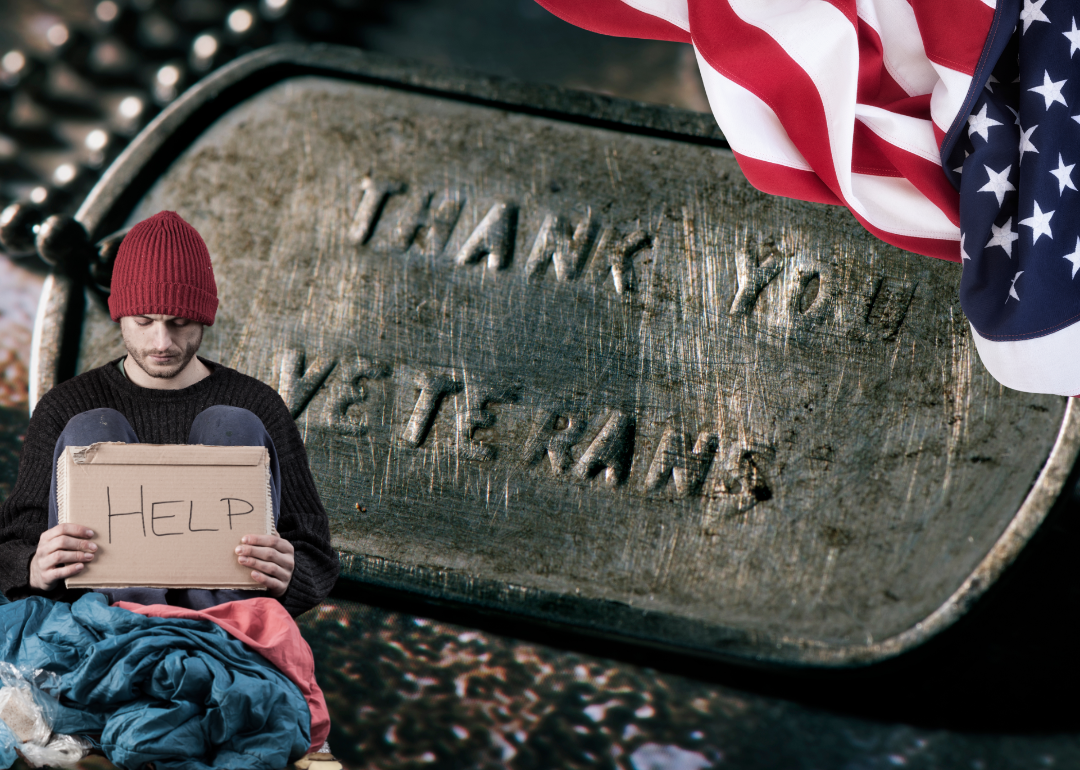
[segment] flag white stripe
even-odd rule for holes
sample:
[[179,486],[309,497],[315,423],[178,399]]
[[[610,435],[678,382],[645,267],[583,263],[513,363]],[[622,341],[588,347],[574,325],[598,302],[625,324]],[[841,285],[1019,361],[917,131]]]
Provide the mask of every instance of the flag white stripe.
[[927,58],[914,12],[908,0],[857,0],[857,15],[877,32],[882,44],[884,66],[897,83],[911,96],[930,94],[938,80],[938,76]]
[[931,63],[938,75],[939,81],[933,90],[931,98],[931,116],[934,123],[944,132],[948,131],[960,110],[971,84],[972,77],[966,74],[935,63]]
[[851,187],[862,208],[859,212],[871,225],[898,235],[956,241],[960,241],[960,229],[949,220],[947,216],[906,178],[861,174],[851,174]]
[[623,4],[641,12],[661,19],[688,32],[690,31],[688,5],[687,0],[620,0]]
[[991,375],[1004,386],[1019,391],[1070,396],[1080,395],[1080,358],[1075,354],[1080,348],[1080,324],[1073,325],[1045,336],[1021,341],[993,341],[985,339],[972,327],[972,334],[981,360]]
[[866,125],[876,134],[891,144],[940,166],[940,153],[936,138],[930,121],[890,112],[881,108],[858,104],[855,109],[857,118]]

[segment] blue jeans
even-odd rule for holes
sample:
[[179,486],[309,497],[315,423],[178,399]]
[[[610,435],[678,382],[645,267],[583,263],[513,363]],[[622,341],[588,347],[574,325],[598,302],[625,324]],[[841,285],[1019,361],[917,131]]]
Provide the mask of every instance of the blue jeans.
[[[215,404],[198,414],[192,424],[187,443],[223,446],[265,446],[269,452],[273,514],[276,526],[280,512],[280,470],[275,447],[261,420],[247,409]],[[58,524],[56,468],[58,461],[66,446],[85,446],[98,442],[140,443],[129,422],[120,412],[110,408],[98,408],[78,414],[68,422],[58,439],[54,451],[49,502],[49,529]],[[134,587],[122,589],[93,589],[109,597],[109,602],[124,601],[145,605],[166,604],[194,609],[203,609],[232,601],[267,595],[262,591],[188,589]]]

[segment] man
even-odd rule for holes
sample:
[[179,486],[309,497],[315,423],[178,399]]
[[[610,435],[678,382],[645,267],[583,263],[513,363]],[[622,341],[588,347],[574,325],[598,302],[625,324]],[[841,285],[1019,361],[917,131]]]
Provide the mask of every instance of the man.
[[[243,536],[236,549],[236,558],[266,590],[252,591],[138,588],[97,590],[134,612],[160,617],[194,617],[187,611],[203,611],[231,601],[272,596],[294,617],[321,602],[333,587],[340,565],[331,546],[328,521],[308,466],[305,448],[287,407],[275,391],[251,377],[196,356],[205,326],[214,322],[218,299],[209,253],[199,233],[174,212],[162,212],[134,226],[125,237],[116,259],[109,306],[112,319],[118,321],[128,355],[58,385],[38,402],[28,429],[15,488],[0,509],[0,590],[8,600],[35,595],[72,601],[82,592],[66,591],[63,580],[91,565],[96,554],[95,533],[83,526],[57,523],[56,465],[63,448],[103,441],[162,444],[261,445],[269,450],[272,494],[276,535]],[[310,708],[312,749],[297,767],[339,770],[325,743],[330,719],[314,677],[313,662],[294,625],[290,632],[270,634],[285,650],[258,650],[283,669],[301,690]],[[238,612],[229,622],[244,635],[278,627],[263,605],[251,604],[252,612]],[[261,616],[248,628],[235,625],[253,613]],[[226,627],[220,612],[201,616]]]
[[119,324],[128,355],[61,384],[42,397],[34,412],[25,441],[16,485],[0,510],[0,589],[10,600],[30,595],[69,598],[62,581],[86,568],[95,558],[94,534],[83,526],[56,523],[55,463],[64,446],[114,441],[166,444],[185,443],[265,445],[270,453],[276,535],[244,537],[236,548],[237,559],[267,591],[170,590],[141,588],[104,591],[112,601],[124,600],[142,604],[171,604],[198,609],[253,596],[274,596],[294,617],[323,601],[333,585],[340,567],[330,541],[328,521],[309,469],[305,449],[290,414],[278,394],[256,379],[196,356],[204,326],[214,323],[218,297],[208,251],[199,234],[174,212],[162,212],[134,226],[124,240],[117,256],[109,305],[111,317]]

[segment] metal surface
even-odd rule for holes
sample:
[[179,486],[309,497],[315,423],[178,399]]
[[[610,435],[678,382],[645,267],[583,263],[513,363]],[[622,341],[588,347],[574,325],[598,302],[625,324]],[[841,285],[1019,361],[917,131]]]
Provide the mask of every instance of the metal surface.
[[[841,209],[769,197],[749,187],[719,135],[700,116],[586,95],[425,70],[343,49],[280,47],[256,53],[220,71],[169,107],[117,160],[77,216],[95,239],[164,208],[177,210],[203,234],[214,260],[222,306],[203,353],[276,386],[298,419],[348,577],[703,654],[779,662],[835,664],[866,663],[908,649],[953,621],[1010,562],[1052,505],[1077,455],[1078,416],[1065,399],[1004,391],[980,366],[956,299],[959,268],[884,246]],[[84,371],[123,353],[118,334],[97,297],[87,302],[77,365],[56,353],[67,294],[50,281],[39,327],[35,384],[41,394],[65,367]]]

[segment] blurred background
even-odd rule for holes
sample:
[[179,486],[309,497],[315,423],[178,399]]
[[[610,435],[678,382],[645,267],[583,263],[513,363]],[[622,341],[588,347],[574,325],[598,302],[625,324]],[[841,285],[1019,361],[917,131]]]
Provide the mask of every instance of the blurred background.
[[[941,768],[1080,768],[1080,667],[1076,651],[1080,587],[1076,572],[1080,535],[1076,495],[1062,501],[1019,560],[962,621],[918,650],[878,666],[843,671],[769,670],[699,660],[384,593],[349,583],[340,584],[329,602],[301,618],[335,722],[330,745],[349,768],[624,768],[628,770]],[[72,213],[109,163],[152,117],[203,75],[247,51],[276,42],[333,42],[443,66],[597,92],[690,110],[709,111],[690,47],[676,44],[601,37],[569,26],[530,0],[268,0],[240,4],[215,0],[0,0],[0,208],[18,202],[23,220],[0,219],[0,500],[15,482],[21,442],[28,422],[27,387],[31,330],[46,267],[32,252],[32,223],[51,213]],[[83,767],[110,767],[105,762],[88,760]]]

